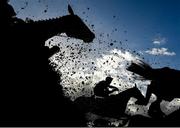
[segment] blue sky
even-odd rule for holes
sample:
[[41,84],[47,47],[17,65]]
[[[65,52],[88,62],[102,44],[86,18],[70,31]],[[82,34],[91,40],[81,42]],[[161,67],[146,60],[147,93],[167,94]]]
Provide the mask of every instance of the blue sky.
[[94,31],[98,37],[101,33],[105,34],[109,34],[111,39],[123,42],[123,47],[132,51],[134,50],[139,53],[140,53],[142,57],[154,67],[161,67],[168,66],[173,68],[180,69],[180,4],[180,0],[34,0],[30,1],[26,0],[10,0],[10,2],[14,7],[18,17],[25,19],[26,16],[35,20],[51,18],[68,14],[67,13],[67,5],[69,2],[72,6],[76,14],[77,14],[85,20],[87,20],[87,24],[94,25]]

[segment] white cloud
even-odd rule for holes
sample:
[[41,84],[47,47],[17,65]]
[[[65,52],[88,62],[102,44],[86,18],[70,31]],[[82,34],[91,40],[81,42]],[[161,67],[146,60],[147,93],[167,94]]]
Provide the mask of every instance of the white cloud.
[[153,42],[153,44],[157,44],[158,45],[163,44],[167,42],[167,38],[163,37],[159,35],[152,40]]
[[157,40],[155,40],[154,39],[153,44],[161,44],[161,42]]
[[174,52],[169,52],[167,48],[153,48],[150,50],[144,51],[147,53],[153,55],[160,55],[173,56],[177,54]]

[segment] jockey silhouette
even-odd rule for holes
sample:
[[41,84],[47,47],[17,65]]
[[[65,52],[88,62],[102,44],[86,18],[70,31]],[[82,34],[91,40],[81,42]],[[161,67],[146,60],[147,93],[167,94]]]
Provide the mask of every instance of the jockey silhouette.
[[[109,77],[106,77],[106,78],[105,82],[104,80],[99,82],[99,84],[98,82],[94,88],[94,92],[95,96],[106,97],[107,97],[112,93],[115,91],[118,91],[118,88],[115,87],[110,85],[111,81],[112,83],[113,78]],[[111,89],[113,90],[110,90]]]

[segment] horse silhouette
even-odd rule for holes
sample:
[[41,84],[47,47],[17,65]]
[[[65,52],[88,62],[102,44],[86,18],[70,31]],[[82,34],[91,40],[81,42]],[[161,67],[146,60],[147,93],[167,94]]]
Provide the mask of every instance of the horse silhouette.
[[[180,83],[180,71],[178,70],[172,69],[168,67],[154,69],[144,62],[142,61],[136,61],[138,62],[134,62],[126,69],[141,76],[145,79],[151,80],[151,84],[150,84],[147,89],[146,98],[143,100],[138,102],[141,104],[145,104],[145,106],[148,102],[152,93],[153,93],[157,96],[157,100],[151,104],[151,106],[149,110],[149,114],[152,116],[160,116],[160,114],[163,114],[160,109],[160,104],[162,100],[166,100],[170,101],[174,99],[175,98],[180,98],[179,88],[178,83]],[[153,115],[154,114],[156,115]]]
[[73,102],[79,107],[79,111],[80,110],[84,113],[90,112],[98,115],[115,118],[119,119],[119,118],[123,116],[128,116],[125,113],[125,108],[126,110],[127,103],[130,99],[132,97],[136,98],[140,100],[144,98],[144,97],[141,93],[139,89],[135,86],[120,93],[116,95],[112,95],[108,97],[104,98],[85,97],[83,96],[78,98]]
[[[3,24],[3,22],[0,22],[1,30],[1,50],[1,60],[1,74],[0,99],[1,106],[0,109],[0,125],[3,126],[71,126],[80,126],[84,123],[83,117],[70,100],[64,97],[63,93],[62,88],[59,84],[60,80],[60,74],[56,73],[53,69],[49,64],[48,58],[59,50],[57,46],[50,49],[44,46],[45,41],[51,37],[61,33],[66,33],[70,37],[81,39],[85,42],[91,42],[95,37],[94,33],[89,29],[79,16],[75,15],[71,7],[68,4],[68,8],[70,15],[68,15],[52,19],[37,21],[30,20],[28,21],[24,21],[20,19],[15,19],[12,16],[9,24]],[[7,17],[0,17],[5,19]]]

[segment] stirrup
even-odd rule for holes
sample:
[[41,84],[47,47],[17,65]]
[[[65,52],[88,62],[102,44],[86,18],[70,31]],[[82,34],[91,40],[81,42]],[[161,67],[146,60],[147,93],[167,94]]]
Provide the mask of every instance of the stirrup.
[[104,99],[104,97],[100,96],[98,96],[94,95],[94,98],[97,99]]

